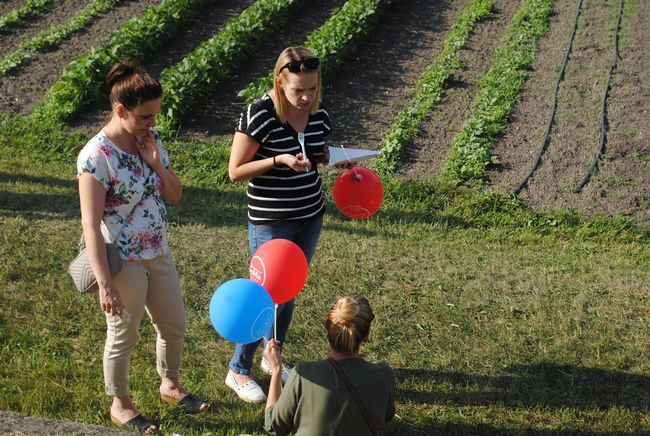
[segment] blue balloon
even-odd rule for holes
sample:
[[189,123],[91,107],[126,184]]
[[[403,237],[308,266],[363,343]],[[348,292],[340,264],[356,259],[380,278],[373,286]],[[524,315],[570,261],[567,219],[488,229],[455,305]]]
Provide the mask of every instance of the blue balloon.
[[218,287],[211,299],[209,312],[212,324],[217,332],[227,340],[237,343],[249,343],[257,341],[269,333],[274,321],[274,303],[269,293],[260,285],[248,279],[238,278],[229,281]]

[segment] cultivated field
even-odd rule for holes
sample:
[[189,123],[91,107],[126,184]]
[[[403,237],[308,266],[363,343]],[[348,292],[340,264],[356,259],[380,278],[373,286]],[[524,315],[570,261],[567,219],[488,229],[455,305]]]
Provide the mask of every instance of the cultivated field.
[[[325,78],[323,100],[334,122],[331,144],[383,150],[373,165],[384,181],[387,195],[381,211],[369,221],[350,221],[335,211],[330,190],[337,171],[324,171],[329,211],[305,291],[301,292],[286,351],[290,363],[325,356],[320,320],[334,296],[353,290],[368,295],[379,317],[365,357],[388,362],[397,372],[399,417],[389,425],[390,434],[573,434],[650,432],[650,309],[650,128],[647,120],[650,107],[650,2],[643,0],[245,0],[108,0],[60,1],[10,0],[0,2],[0,285],[0,409],[106,425],[109,400],[102,392],[101,369],[104,321],[94,297],[76,295],[64,269],[74,254],[80,230],[74,163],[77,151],[101,125],[108,109],[102,80],[113,61],[131,58],[161,77],[165,92],[159,126],[186,189],[183,203],[170,209],[172,247],[182,279],[189,323],[184,369],[189,387],[211,399],[210,413],[189,417],[157,400],[153,331],[146,323],[133,363],[132,392],[145,413],[161,421],[165,432],[229,434],[261,433],[262,407],[240,404],[222,383],[233,346],[216,335],[206,313],[210,297],[220,283],[247,274],[244,187],[227,181],[226,166],[234,125],[246,100],[259,93],[279,51],[287,45],[308,45],[322,58]],[[602,144],[602,152],[583,188],[577,189]]]

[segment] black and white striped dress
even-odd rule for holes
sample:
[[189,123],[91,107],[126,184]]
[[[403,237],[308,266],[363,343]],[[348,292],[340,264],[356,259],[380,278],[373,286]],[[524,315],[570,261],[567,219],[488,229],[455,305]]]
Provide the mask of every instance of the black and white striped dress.
[[[322,158],[325,150],[325,137],[331,132],[329,113],[321,106],[315,114],[311,115],[304,133],[304,139],[307,156],[312,162],[311,170],[307,172],[297,172],[285,166],[281,166],[251,179],[248,185],[248,216],[251,224],[266,224],[279,220],[306,220],[316,218],[324,213],[324,205],[321,180],[318,174],[316,162]],[[277,119],[274,103],[266,93],[263,97],[251,103],[241,115],[237,131],[247,135],[261,145],[253,160],[265,159],[287,153],[296,155],[302,151],[298,137],[298,132],[289,124],[283,124]]]

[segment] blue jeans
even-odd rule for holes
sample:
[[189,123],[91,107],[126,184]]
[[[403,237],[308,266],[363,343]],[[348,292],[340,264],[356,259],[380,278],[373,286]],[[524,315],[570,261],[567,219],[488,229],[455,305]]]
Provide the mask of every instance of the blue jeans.
[[[270,240],[279,238],[291,240],[302,249],[309,264],[313,256],[322,227],[323,215],[311,220],[299,222],[287,221],[281,221],[260,225],[248,224],[249,243],[251,256],[255,253],[258,247]],[[230,369],[235,373],[243,375],[250,375],[253,361],[253,357],[261,340],[247,344],[236,344],[235,350],[229,365]],[[293,312],[295,303],[295,298],[278,306],[277,315],[277,339],[283,345]],[[273,328],[272,328],[266,337],[273,338]]]

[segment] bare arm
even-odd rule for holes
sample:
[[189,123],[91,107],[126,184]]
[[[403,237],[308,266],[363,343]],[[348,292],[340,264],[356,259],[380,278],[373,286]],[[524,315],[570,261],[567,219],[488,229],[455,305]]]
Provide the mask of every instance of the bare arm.
[[139,154],[145,161],[156,173],[160,178],[163,184],[163,191],[162,196],[164,200],[171,204],[175,204],[179,203],[182,197],[182,184],[179,178],[173,170],[171,164],[167,169],[162,163],[159,149],[158,149],[154,135],[150,132],[136,142]]
[[103,217],[106,191],[103,187],[91,174],[84,172],[79,178],[79,191],[83,233],[89,261],[98,283],[100,305],[105,312],[113,314],[121,315],[124,307],[117,291],[113,284],[107,260],[105,243],[100,228],[100,224]]
[[[230,179],[234,182],[249,179],[267,172],[274,167],[273,157],[254,161],[253,159],[260,146],[257,142],[247,135],[240,132],[236,132],[233,139],[233,143],[228,167]],[[275,161],[277,165],[285,165],[299,172],[303,172],[308,171],[311,167],[311,163],[308,159],[304,159],[302,153],[295,156],[287,153],[276,156]]]
[[267,344],[263,354],[272,371],[268,394],[265,409],[268,409],[274,406],[278,401],[282,392],[282,362],[281,353],[279,347],[279,342],[272,338]]

